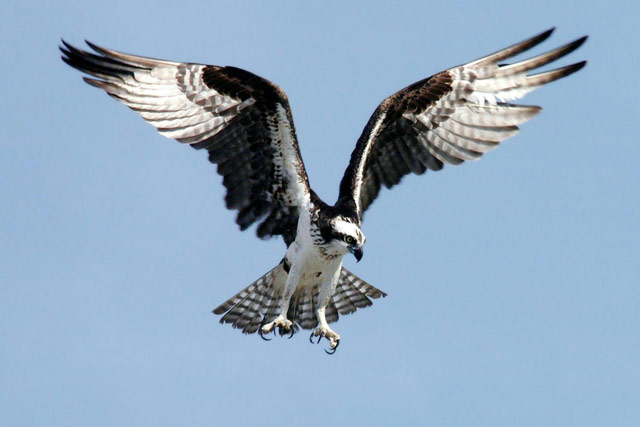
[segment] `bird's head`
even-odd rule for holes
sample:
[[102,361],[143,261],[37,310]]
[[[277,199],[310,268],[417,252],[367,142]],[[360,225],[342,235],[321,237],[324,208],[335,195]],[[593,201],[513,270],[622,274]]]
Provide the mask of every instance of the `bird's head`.
[[330,221],[331,229],[331,244],[335,247],[339,248],[343,254],[350,252],[354,255],[357,261],[360,261],[363,255],[363,246],[366,240],[366,239],[359,226],[350,219],[342,216],[337,216]]

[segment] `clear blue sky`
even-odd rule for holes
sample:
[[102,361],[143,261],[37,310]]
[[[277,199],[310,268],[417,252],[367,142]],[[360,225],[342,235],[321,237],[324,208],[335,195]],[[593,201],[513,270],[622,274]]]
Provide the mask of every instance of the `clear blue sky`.
[[[322,2],[189,2],[188,6],[175,1],[29,2],[8,0],[0,4],[0,93],[0,424],[4,426],[122,426],[315,425],[634,426],[640,424],[640,188],[638,2],[624,2]],[[580,73],[541,89],[523,101],[545,108],[518,136],[477,162],[405,179],[399,188],[382,193],[365,218],[366,250],[362,263],[347,258],[346,266],[390,295],[335,325],[344,340],[333,358],[308,343],[306,334],[267,343],[219,324],[211,309],[272,267],[284,254],[280,240],[262,242],[233,225],[234,214],[224,209],[222,184],[205,155],[161,137],[131,111],[81,81],[80,74],[59,61],[59,37],[79,45],[86,38],[104,46],[147,56],[243,67],[276,82],[288,93],[311,184],[324,199],[333,201],[349,155],[370,114],[384,97],[421,78],[507,46],[554,25],[559,29],[536,53],[589,33],[588,43],[561,63],[591,61]]]

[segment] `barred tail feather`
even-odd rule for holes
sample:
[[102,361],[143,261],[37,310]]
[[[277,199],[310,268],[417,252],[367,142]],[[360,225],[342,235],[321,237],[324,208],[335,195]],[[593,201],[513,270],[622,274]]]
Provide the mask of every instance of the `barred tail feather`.
[[255,333],[261,325],[270,321],[277,316],[279,309],[279,302],[287,275],[283,268],[283,264],[281,263],[234,296],[213,310],[214,314],[223,315],[219,323],[230,323],[234,328],[241,329],[243,333],[248,334]]
[[363,308],[372,305],[370,298],[376,299],[381,297],[385,297],[388,295],[358,277],[343,267],[339,279],[337,287],[332,298],[332,302],[340,314],[349,314],[354,312],[359,308]]
[[[222,316],[219,323],[230,323],[234,328],[241,329],[244,334],[256,333],[261,326],[271,321],[279,314],[280,306],[280,301],[287,275],[281,262],[280,264],[253,283],[215,309],[213,313]],[[340,273],[336,289],[325,311],[327,322],[332,323],[338,320],[340,314],[344,315],[355,312],[359,308],[363,308],[372,305],[371,299],[376,299],[388,295],[365,282],[343,267]],[[306,287],[298,288],[292,297],[287,315],[288,319],[292,321],[294,330],[316,328],[318,323],[314,310],[318,302],[319,286],[311,288]]]
[[[376,299],[388,295],[356,276],[342,266],[335,292],[325,310],[326,319],[329,324],[338,321],[340,314],[344,315],[353,313],[359,308],[363,308],[373,305],[371,299]],[[310,288],[302,288],[297,290],[293,297],[287,317],[302,329],[312,329],[317,327],[318,323],[315,313],[315,308],[318,302],[319,287]]]

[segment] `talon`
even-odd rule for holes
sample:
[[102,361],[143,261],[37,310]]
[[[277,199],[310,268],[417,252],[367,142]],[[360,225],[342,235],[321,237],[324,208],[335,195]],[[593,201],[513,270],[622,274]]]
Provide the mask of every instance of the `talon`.
[[[288,332],[288,339],[291,339],[293,336],[295,332],[296,331],[292,328],[294,327],[288,328],[282,327],[278,327],[278,334],[282,337],[286,336]],[[275,330],[274,333],[275,335]]]
[[267,341],[271,341],[271,338],[266,338],[263,332],[262,328],[261,327],[258,331],[259,336],[264,340]]
[[330,355],[333,355],[336,351],[339,345],[340,341],[341,340],[337,340],[336,343],[335,347],[332,347],[330,351],[325,349],[325,352]]
[[[325,335],[324,331],[322,331],[317,334],[318,339],[315,343],[315,344],[319,344],[321,340],[324,336]],[[314,343],[313,339],[316,333],[316,331],[315,331],[313,332],[312,332],[309,338],[310,343],[314,344]]]

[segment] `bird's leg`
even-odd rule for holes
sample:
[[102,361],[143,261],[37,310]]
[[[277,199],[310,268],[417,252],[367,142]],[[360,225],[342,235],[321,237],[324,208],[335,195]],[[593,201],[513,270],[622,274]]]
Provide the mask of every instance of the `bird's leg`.
[[329,341],[331,349],[326,353],[333,354],[338,347],[340,340],[340,336],[328,326],[325,314],[325,310],[330,301],[332,296],[335,291],[341,268],[341,263],[340,261],[334,274],[327,277],[321,286],[318,297],[316,312],[316,317],[318,321],[318,326],[314,331],[310,337],[318,337],[318,343],[323,336]]
[[280,331],[292,331],[293,325],[291,321],[287,317],[290,301],[299,282],[302,273],[302,269],[294,263],[290,268],[285,285],[285,288],[282,295],[280,305],[281,309],[279,315],[272,321],[263,325],[260,331],[260,335],[265,335],[274,330],[274,328],[278,327]]

